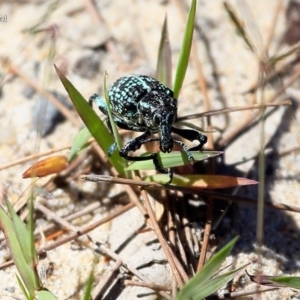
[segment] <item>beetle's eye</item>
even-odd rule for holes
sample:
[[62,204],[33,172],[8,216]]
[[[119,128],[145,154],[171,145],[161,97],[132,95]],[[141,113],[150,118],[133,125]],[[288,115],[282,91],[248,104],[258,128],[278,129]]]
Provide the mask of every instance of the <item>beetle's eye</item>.
[[175,121],[175,116],[173,114],[169,114],[167,117],[167,123],[169,124],[173,124]]
[[135,104],[131,102],[127,102],[124,104],[124,108],[125,107],[127,111],[131,111],[136,110],[136,104]]

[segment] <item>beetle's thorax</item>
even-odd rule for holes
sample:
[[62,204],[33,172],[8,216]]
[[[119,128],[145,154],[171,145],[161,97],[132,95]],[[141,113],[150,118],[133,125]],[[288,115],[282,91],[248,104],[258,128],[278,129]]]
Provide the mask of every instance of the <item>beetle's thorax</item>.
[[171,135],[172,131],[172,126],[175,121],[177,117],[177,101],[163,92],[161,91],[151,91],[140,101],[138,105],[138,109],[140,116],[140,122],[144,124],[152,133],[160,133],[160,148],[162,152],[171,152],[173,147],[173,140]]
[[145,124],[152,132],[159,132],[161,126],[167,123],[172,125],[175,121],[177,117],[177,101],[163,92],[161,91],[152,91],[139,101],[137,109],[140,116],[140,122]]

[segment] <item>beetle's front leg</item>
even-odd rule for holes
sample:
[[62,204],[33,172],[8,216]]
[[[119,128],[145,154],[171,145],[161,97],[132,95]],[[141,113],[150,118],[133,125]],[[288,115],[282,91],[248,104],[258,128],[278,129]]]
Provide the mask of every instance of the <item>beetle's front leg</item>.
[[107,117],[108,115],[107,105],[105,101],[105,100],[101,98],[98,94],[93,94],[89,99],[89,103],[92,107],[92,103],[95,102],[102,113],[106,115]]
[[130,156],[128,155],[130,151],[135,151],[139,149],[145,142],[145,141],[149,140],[148,137],[152,134],[148,130],[140,136],[130,141],[121,149],[120,150],[120,156],[128,160],[135,161],[140,161],[152,159],[152,157],[150,154],[149,156],[137,157]]
[[152,134],[148,131],[145,132],[145,133],[138,137],[128,142],[120,151],[120,156],[128,160],[133,161],[138,161],[153,160],[153,163],[157,172],[164,174],[169,174],[169,178],[170,178],[167,184],[170,184],[173,178],[173,172],[171,168],[167,170],[164,169],[160,164],[157,157],[158,153],[153,153],[149,155],[136,157],[130,156],[127,154],[131,151],[135,151],[137,150],[144,144],[155,141],[160,141],[160,139],[158,138],[147,138]]
[[192,142],[196,140],[199,141],[199,145],[196,146],[190,149],[189,150],[189,151],[193,151],[200,150],[207,141],[207,137],[204,135],[195,130],[189,129],[180,129],[172,126],[172,132]]

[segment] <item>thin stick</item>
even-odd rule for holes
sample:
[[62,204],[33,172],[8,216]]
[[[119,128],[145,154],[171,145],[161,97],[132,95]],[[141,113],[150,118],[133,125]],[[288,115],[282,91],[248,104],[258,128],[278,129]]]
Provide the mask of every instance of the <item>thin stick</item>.
[[29,155],[27,156],[14,161],[2,166],[0,166],[0,171],[14,166],[20,164],[24,163],[31,160],[39,158],[45,156],[61,151],[66,150],[70,148],[70,146],[66,146],[62,147],[54,149],[41,153]]
[[69,121],[78,128],[82,127],[82,122],[78,119],[76,115],[67,108],[54,96],[49,92],[40,86],[37,82],[37,81],[31,78],[21,71],[19,67],[12,65],[14,64],[9,63],[9,67],[10,71],[18,76],[23,79],[26,83],[32,87],[40,94],[44,97],[48,99]]
[[111,271],[106,278],[102,281],[94,288],[93,293],[93,299],[100,299],[106,290],[116,278],[116,276],[119,271],[120,266],[122,265],[122,261],[121,260],[117,260],[116,263]]
[[197,268],[197,272],[201,270],[205,263],[206,255],[208,247],[209,239],[211,231],[212,225],[212,212],[213,214],[212,204],[213,198],[210,196],[208,196],[207,216],[205,226],[202,244],[200,255],[198,262]]
[[150,283],[152,284],[137,281],[135,280],[125,280],[124,283],[125,286],[133,286],[146,287],[155,290],[169,291],[171,290],[170,287],[166,286],[165,286],[154,284]]
[[[101,206],[100,202],[96,202],[94,203],[93,203],[79,211],[75,213],[65,217],[64,220],[69,222],[77,218],[87,214],[91,212],[93,212]],[[52,223],[45,226],[36,228],[36,229],[34,232],[35,235],[39,234],[42,231],[44,233],[55,228],[56,224]]]
[[231,113],[236,112],[243,111],[247,110],[260,109],[268,107],[287,106],[293,105],[291,104],[293,103],[289,100],[285,100],[278,102],[274,103],[256,104],[244,106],[238,106],[225,109],[218,109],[196,114],[183,116],[178,118],[177,119],[178,122],[191,119],[200,118],[208,116]]
[[[105,254],[107,255],[116,261],[121,261],[123,267],[124,267],[127,269],[141,280],[149,284],[154,284],[149,280],[137,270],[132,266],[123,260],[122,261],[121,257],[104,245],[100,243],[97,243],[97,247],[99,248],[100,252]],[[161,295],[167,299],[171,300],[171,298],[169,295],[162,291],[159,291],[160,295]]]
[[256,287],[252,289],[246,290],[235,292],[234,292],[218,297],[218,299],[229,299],[234,298],[241,297],[249,295],[253,295],[253,294],[266,292],[271,291],[279,288],[277,287]]
[[[149,198],[147,192],[143,189],[141,189],[141,194],[144,200],[145,206],[151,223],[150,224],[158,239],[160,243],[168,261],[172,270],[174,276],[175,276],[178,285],[181,289],[183,287],[183,283],[181,278],[178,272],[176,265],[172,256],[171,255],[169,246],[168,246],[166,241],[163,236],[156,219],[155,214],[150,203]],[[139,182],[141,179],[136,174],[136,179],[137,177]]]
[[[260,115],[260,111],[258,111],[247,117],[244,120],[241,125],[219,141],[219,146],[223,146],[227,144],[236,136],[246,128]],[[267,101],[272,102],[278,97],[285,92],[286,89],[291,85],[299,78],[300,74],[300,66],[299,64],[296,70],[296,71],[290,78],[285,85],[283,85],[272,98]]]

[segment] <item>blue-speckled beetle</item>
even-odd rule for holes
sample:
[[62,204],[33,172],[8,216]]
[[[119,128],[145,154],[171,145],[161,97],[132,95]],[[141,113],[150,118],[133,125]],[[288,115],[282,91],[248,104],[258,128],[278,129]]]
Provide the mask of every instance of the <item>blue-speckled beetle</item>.
[[[167,171],[160,166],[157,159],[157,152],[147,156],[141,156],[137,157],[129,156],[129,151],[135,151],[140,148],[143,144],[154,141],[158,141],[162,152],[167,153],[171,152],[173,148],[173,143],[179,144],[187,154],[189,160],[193,161],[193,157],[190,151],[200,150],[207,140],[207,137],[195,130],[187,129],[179,129],[173,126],[177,118],[177,100],[173,98],[173,91],[153,78],[145,75],[129,75],[120,78],[109,88],[108,93],[112,114],[115,122],[119,128],[141,132],[145,132],[142,135],[128,142],[120,151],[120,156],[132,161],[139,161],[152,159],[157,171],[163,173],[169,173],[170,179],[169,184],[172,181],[173,173],[171,169]],[[90,103],[96,102],[100,110],[108,117],[106,102],[95,93],[90,99]],[[200,144],[189,150],[183,142],[172,138],[172,132],[190,141],[198,140]],[[116,148],[115,144],[110,148],[109,155]],[[150,136],[155,133],[159,133],[159,138]],[[108,119],[108,128],[112,128]]]

